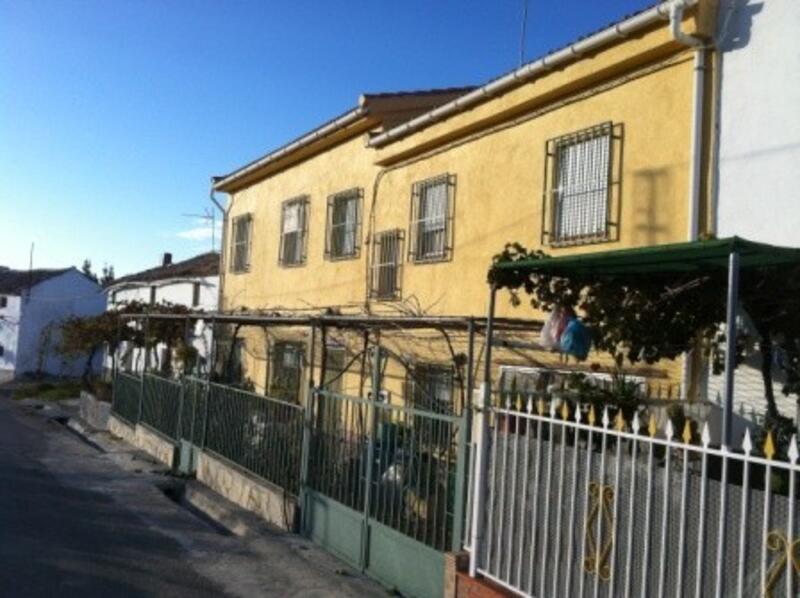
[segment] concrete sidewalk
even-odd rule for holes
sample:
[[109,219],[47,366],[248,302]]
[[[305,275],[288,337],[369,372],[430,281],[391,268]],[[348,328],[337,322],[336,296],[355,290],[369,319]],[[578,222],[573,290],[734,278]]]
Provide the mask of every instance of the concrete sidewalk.
[[[87,442],[58,421],[59,409],[41,409],[32,401],[13,402],[0,392],[0,595],[33,596],[386,596],[386,591],[303,538],[272,529],[219,497],[219,504],[240,535],[235,535],[166,496],[184,492],[184,482],[168,476],[162,464],[105,433],[89,433]],[[215,502],[207,491],[190,483],[188,492],[201,501]]]

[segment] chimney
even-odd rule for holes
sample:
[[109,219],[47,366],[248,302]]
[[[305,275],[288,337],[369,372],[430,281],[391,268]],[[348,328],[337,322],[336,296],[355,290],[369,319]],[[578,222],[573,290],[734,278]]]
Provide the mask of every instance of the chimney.
[[165,252],[163,255],[162,262],[162,266],[168,266],[172,264],[172,254],[169,252]]

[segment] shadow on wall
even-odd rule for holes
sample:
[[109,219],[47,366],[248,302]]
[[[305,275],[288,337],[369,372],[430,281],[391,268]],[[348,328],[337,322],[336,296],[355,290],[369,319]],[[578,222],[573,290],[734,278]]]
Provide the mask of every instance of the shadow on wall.
[[666,217],[659,209],[659,198],[667,197],[671,187],[671,176],[667,167],[651,169],[644,169],[638,170],[633,173],[634,182],[631,196],[633,203],[633,225],[634,237],[633,242],[637,245],[651,245],[663,242],[670,229]]
[[752,3],[748,0],[727,0],[719,7],[723,14],[717,33],[719,47],[724,52],[731,52],[745,47],[749,44],[754,17],[764,9],[764,2]]

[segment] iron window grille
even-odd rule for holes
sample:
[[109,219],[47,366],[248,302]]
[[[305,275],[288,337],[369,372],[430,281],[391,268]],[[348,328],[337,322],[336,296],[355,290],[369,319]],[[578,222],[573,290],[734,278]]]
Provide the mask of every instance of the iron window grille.
[[412,191],[409,234],[409,260],[418,263],[441,261],[450,259],[452,255],[453,239],[453,223],[455,191],[455,175],[445,174],[413,184]]
[[231,255],[230,270],[235,273],[247,272],[250,267],[250,258],[252,235],[252,218],[251,214],[246,214],[233,219],[232,224]]
[[156,286],[151,286],[150,288],[149,303],[153,306],[156,302]]
[[305,347],[303,343],[287,341],[275,341],[271,347],[270,364],[270,380],[268,393],[270,397],[294,403],[299,403],[303,364],[305,353]]
[[325,258],[332,260],[357,258],[360,253],[362,219],[361,214],[362,210],[363,192],[361,188],[349,190],[329,196],[327,203],[325,251]]
[[195,307],[200,304],[200,293],[201,287],[199,282],[194,282],[192,289],[192,306]]
[[608,122],[551,140],[546,143],[545,185],[543,210],[542,243],[557,246],[617,240],[619,231],[618,221],[619,211],[619,186],[621,159],[622,126]]
[[407,395],[412,405],[421,410],[442,414],[451,415],[455,413],[454,392],[454,375],[453,368],[444,365],[417,363],[410,369],[407,379]]
[[369,294],[371,298],[382,300],[392,300],[399,299],[401,295],[402,263],[402,247],[404,239],[404,231],[397,229],[377,233],[373,238],[370,283]]
[[308,207],[309,201],[307,195],[283,201],[281,216],[281,231],[279,253],[279,264],[283,266],[299,266],[305,264],[306,258],[306,247],[308,227]]

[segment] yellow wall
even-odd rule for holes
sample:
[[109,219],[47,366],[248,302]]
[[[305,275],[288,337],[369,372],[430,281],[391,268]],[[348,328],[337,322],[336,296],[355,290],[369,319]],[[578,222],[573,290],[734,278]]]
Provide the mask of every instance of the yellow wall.
[[[344,306],[344,311],[395,309],[390,303],[366,303],[370,233],[395,228],[405,229],[407,243],[412,183],[444,173],[456,175],[453,256],[449,262],[422,264],[403,262],[402,299],[432,315],[485,315],[487,304],[486,273],[492,257],[508,242],[517,241],[530,248],[540,247],[546,140],[609,121],[622,126],[619,238],[614,241],[565,248],[541,247],[553,255],[666,243],[687,239],[692,79],[692,53],[672,42],[664,25],[544,76],[499,97],[377,150],[367,147],[362,133],[233,194],[229,219],[250,211],[254,218],[250,272],[243,274],[225,272],[223,309],[319,309],[330,306]],[[361,253],[358,259],[331,262],[323,259],[327,196],[354,187],[363,188]],[[306,265],[287,269],[278,265],[281,202],[299,195],[310,196],[310,218]],[[535,317],[529,307],[512,308],[503,293],[499,300],[498,315],[517,317]],[[664,364],[663,370],[672,380],[679,378],[679,363]],[[374,219],[369,216],[373,193],[376,200]],[[264,373],[254,370],[257,384]]]

